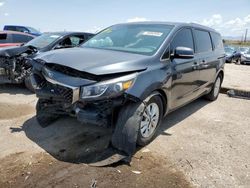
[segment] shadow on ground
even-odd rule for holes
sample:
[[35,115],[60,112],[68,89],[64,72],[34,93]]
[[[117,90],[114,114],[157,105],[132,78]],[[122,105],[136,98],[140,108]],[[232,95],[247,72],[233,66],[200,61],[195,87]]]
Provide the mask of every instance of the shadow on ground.
[[162,124],[158,132],[157,131],[157,136],[160,135],[172,136],[171,135],[171,134],[166,133],[166,130],[177,124],[196,112],[205,106],[210,103],[210,102],[202,98],[199,98],[191,103],[177,110],[172,112],[166,116],[162,122]]
[[0,94],[3,93],[8,93],[12,95],[21,94],[28,95],[35,94],[31,92],[23,85],[25,84],[2,84],[4,85],[0,85]]
[[83,125],[78,122],[73,118],[68,117],[62,118],[57,121],[49,126],[45,128],[41,128],[37,122],[36,117],[32,117],[23,124],[21,128],[11,128],[11,132],[17,132],[24,131],[27,137],[38,145],[55,158],[62,161],[74,163],[89,163],[98,156],[98,153],[102,152],[106,147],[107,149],[110,140],[111,132],[109,129],[88,125]]
[[[55,158],[62,161],[74,163],[89,163],[95,161],[102,152],[107,148],[108,148],[112,133],[113,130],[89,125],[85,125],[81,124],[73,118],[68,117],[62,118],[57,121],[46,128],[41,128],[38,124],[35,117],[33,117],[26,121],[21,128],[11,128],[11,132],[17,132],[24,131],[28,138],[34,142]],[[198,99],[192,103],[168,115],[164,120],[157,134],[157,135],[163,135],[170,136],[172,135],[165,132],[165,131],[176,124],[180,122],[206,105],[208,102],[202,99]]]

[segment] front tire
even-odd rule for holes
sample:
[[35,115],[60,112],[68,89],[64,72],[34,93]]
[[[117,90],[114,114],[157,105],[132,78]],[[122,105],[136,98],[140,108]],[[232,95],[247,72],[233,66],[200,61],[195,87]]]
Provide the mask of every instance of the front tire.
[[[119,150],[124,152],[130,155],[134,153],[136,149],[136,145],[144,146],[152,141],[159,126],[161,122],[163,115],[163,106],[160,94],[155,92],[142,102],[132,103],[133,102],[128,103],[124,106],[122,108],[119,113],[115,129],[112,138],[112,145]],[[149,132],[151,133],[146,136],[141,133],[142,126],[142,121],[146,120],[142,118],[145,112],[145,110],[152,104],[156,105],[159,112],[157,116],[157,122],[153,125],[155,125],[154,129]],[[151,114],[154,115],[154,113]]]
[[161,98],[159,95],[153,95],[153,96],[147,99],[146,99],[145,103],[146,105],[143,113],[141,119],[139,131],[138,130],[137,144],[141,146],[144,146],[151,142],[155,137],[157,131],[161,123],[163,115],[163,106]]
[[24,83],[26,88],[33,93],[35,93],[35,89],[33,87],[31,83],[30,77],[29,76],[25,78]]
[[222,81],[222,77],[220,74],[216,79],[213,85],[213,87],[211,91],[206,95],[205,96],[206,99],[210,101],[214,101],[218,98],[221,87]]

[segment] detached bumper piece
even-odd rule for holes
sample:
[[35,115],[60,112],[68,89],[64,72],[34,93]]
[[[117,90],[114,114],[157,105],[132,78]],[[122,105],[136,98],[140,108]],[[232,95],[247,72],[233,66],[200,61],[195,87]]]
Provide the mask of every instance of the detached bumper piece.
[[111,127],[113,123],[112,120],[112,116],[117,107],[120,107],[124,102],[124,101],[123,97],[111,100],[96,101],[88,102],[79,102],[74,105],[74,109],[76,116],[78,120],[79,121],[83,123],[96,125],[102,127]]
[[105,127],[108,125],[107,118],[102,117],[102,115],[100,115],[97,111],[81,110],[82,109],[77,108],[75,112],[76,112],[77,120],[83,123],[90,124],[92,124]]

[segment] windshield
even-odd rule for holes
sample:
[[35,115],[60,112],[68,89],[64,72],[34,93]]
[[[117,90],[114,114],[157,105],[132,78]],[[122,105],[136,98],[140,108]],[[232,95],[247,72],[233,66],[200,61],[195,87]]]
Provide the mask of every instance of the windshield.
[[31,33],[42,33],[37,30],[31,27],[27,27]]
[[118,25],[110,27],[104,30],[99,33],[82,45],[84,47],[85,47],[114,50],[140,54],[149,55],[153,55],[158,49],[170,32],[173,26],[160,24],[141,24],[139,25],[131,24],[129,25]]
[[36,47],[37,49],[41,49],[49,45],[62,36],[54,34],[44,34],[42,35],[37,37],[25,44],[25,46],[31,46],[29,45]]

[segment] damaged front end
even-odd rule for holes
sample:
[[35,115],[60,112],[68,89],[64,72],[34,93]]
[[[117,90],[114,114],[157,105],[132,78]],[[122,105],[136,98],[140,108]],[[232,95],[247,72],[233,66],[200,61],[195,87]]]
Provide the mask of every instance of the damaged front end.
[[31,65],[29,62],[28,57],[29,57],[37,52],[36,48],[35,48],[31,46],[21,46],[23,47],[18,47],[3,49],[1,49],[0,54],[0,84],[11,83],[20,84],[18,83],[23,83],[26,77],[30,74],[31,70]]
[[[31,82],[36,91],[37,96],[40,100],[47,101],[47,105],[54,106],[50,110],[50,113],[59,115],[66,114],[76,117],[79,121],[84,123],[93,124],[104,127],[108,127],[113,125],[115,120],[113,117],[119,111],[119,107],[123,105],[129,100],[137,100],[124,92],[127,89],[132,85],[137,73],[128,72],[128,76],[126,73],[119,74],[98,76],[80,71],[61,65],[43,62],[39,60],[34,60],[36,65],[34,65],[33,72],[31,75]],[[50,121],[45,123],[50,124]]]
[[[103,166],[111,164],[123,159],[129,160],[136,148],[136,143],[139,126],[135,126],[131,120],[127,122],[127,118],[121,120],[120,115],[126,109],[126,114],[133,114],[138,106],[142,105],[140,108],[144,108],[139,99],[125,92],[128,89],[132,86],[137,76],[138,71],[99,76],[77,70],[61,65],[51,63],[47,63],[38,59],[33,61],[33,70],[31,76],[31,81],[32,85],[35,89],[36,94],[39,99],[37,105],[37,120],[42,127],[46,127],[62,115],[68,115],[76,117],[78,121],[88,124],[93,124],[99,126],[113,128],[114,132],[112,138],[110,146],[100,157],[101,162],[93,163],[94,166]],[[125,108],[129,104],[134,104],[134,108]],[[106,160],[110,157],[113,160]]]

